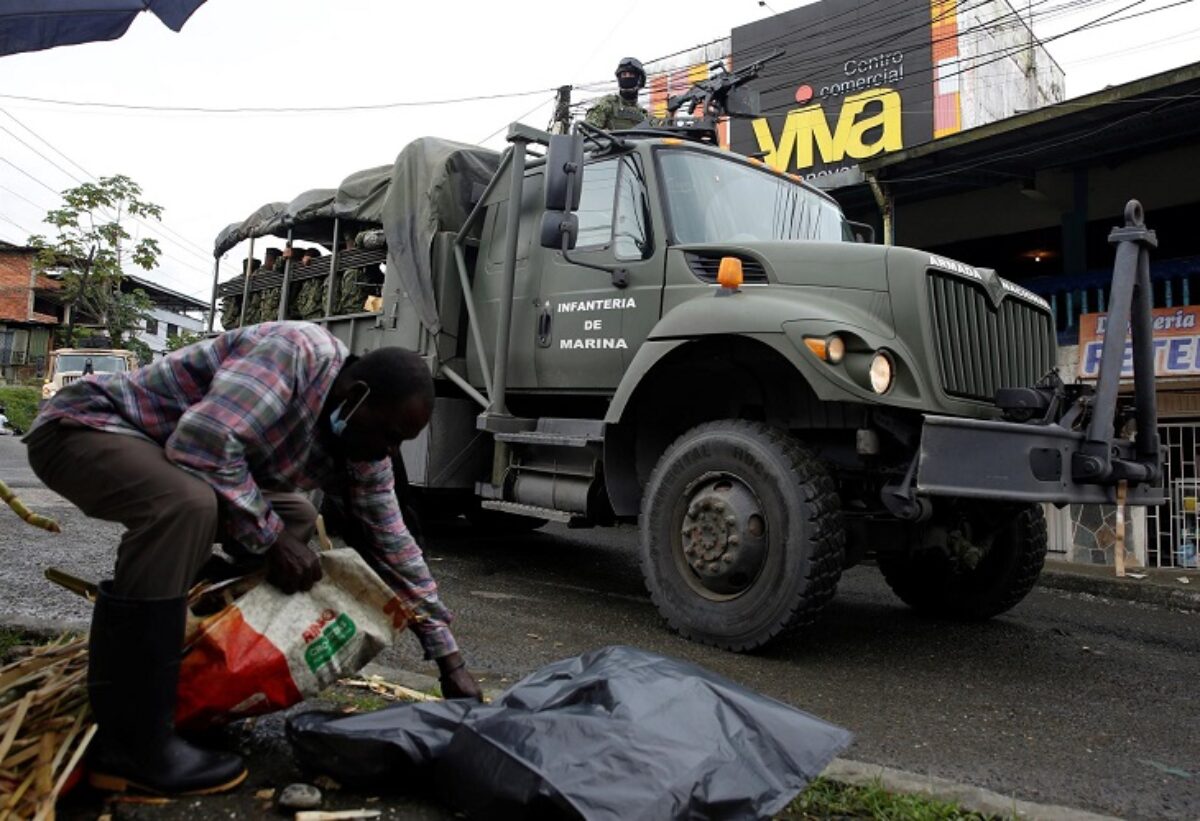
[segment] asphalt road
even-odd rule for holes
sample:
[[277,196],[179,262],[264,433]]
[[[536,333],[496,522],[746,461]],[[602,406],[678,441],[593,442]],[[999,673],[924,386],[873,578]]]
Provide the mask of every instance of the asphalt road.
[[[427,549],[444,597],[457,614],[456,633],[473,668],[486,677],[486,686],[501,687],[551,660],[613,643],[630,644],[690,660],[852,730],[857,737],[848,757],[975,784],[1022,799],[1077,807],[1133,818],[1200,818],[1200,614],[1040,589],[1007,615],[985,624],[961,625],[920,619],[894,599],[873,567],[859,567],[846,572],[837,597],[818,626],[756,655],[735,655],[690,644],[666,632],[640,583],[633,529],[578,531],[551,527],[522,537],[481,537],[462,532],[439,536]],[[61,624],[87,617],[87,606],[41,581],[41,569],[50,564],[96,579],[110,568],[119,528],[85,520],[28,476],[19,443],[0,438],[0,476],[19,485],[32,506],[63,521],[63,535],[41,534],[0,510],[0,621],[48,619]],[[381,661],[416,670],[431,671],[411,639],[389,651]]]

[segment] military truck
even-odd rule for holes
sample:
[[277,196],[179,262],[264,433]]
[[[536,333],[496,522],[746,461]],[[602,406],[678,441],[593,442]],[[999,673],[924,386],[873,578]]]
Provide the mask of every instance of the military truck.
[[266,208],[221,233],[217,256],[242,239],[268,235],[321,240],[330,252],[312,271],[289,267],[267,284],[234,279],[213,290],[229,298],[269,286],[283,289],[279,318],[287,318],[288,292],[309,277],[324,277],[329,306],[350,263],[337,255],[348,225],[385,265],[381,311],[318,318],[357,353],[385,345],[404,345],[425,357],[438,385],[433,422],[402,453],[413,505],[427,528],[436,517],[464,516],[485,529],[536,527],[553,520],[574,527],[637,525],[644,582],[666,622],[689,639],[737,651],[752,650],[812,621],[834,594],[842,570],[873,556],[896,595],[916,609],[948,618],[985,619],[1009,609],[1031,590],[1043,565],[1048,535],[1041,503],[1162,503],[1162,461],[1155,420],[1147,254],[1154,241],[1135,203],[1113,236],[1119,252],[1110,308],[1113,328],[1132,323],[1137,406],[1117,397],[1125,340],[1109,335],[1098,389],[1065,384],[1056,376],[1056,334],[1047,302],[990,270],[913,249],[878,245],[845,218],[833,199],[799,179],[712,144],[712,130],[688,125],[610,133],[582,125],[571,135],[552,135],[514,123],[504,153],[426,138],[407,146],[366,197],[360,172],[339,187]]
[[47,370],[40,397],[43,402],[54,396],[62,387],[91,373],[120,373],[135,369],[138,365],[137,355],[130,350],[105,348],[59,348],[49,353]]

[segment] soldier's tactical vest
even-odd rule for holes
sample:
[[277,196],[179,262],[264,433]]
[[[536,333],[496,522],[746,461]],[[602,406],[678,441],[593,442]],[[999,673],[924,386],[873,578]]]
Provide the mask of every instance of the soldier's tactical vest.
[[609,120],[611,129],[627,129],[639,125],[646,117],[646,111],[637,105],[622,103],[612,106],[611,114]]

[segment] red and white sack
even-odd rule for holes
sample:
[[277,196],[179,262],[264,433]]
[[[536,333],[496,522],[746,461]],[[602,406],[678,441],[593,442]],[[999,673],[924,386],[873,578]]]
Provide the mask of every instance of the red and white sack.
[[284,709],[315,695],[342,678],[359,672],[408,625],[407,609],[396,595],[353,549],[339,549],[320,553],[323,577],[309,592],[286,595],[268,583],[258,584],[215,614],[202,619],[188,641],[181,667],[176,721],[179,726],[204,726]]

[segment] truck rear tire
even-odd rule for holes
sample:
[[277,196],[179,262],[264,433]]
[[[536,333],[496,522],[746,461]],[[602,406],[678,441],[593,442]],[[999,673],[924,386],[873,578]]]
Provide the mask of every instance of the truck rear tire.
[[1047,548],[1047,528],[1043,508],[1037,504],[1019,506],[995,536],[995,541],[977,565],[969,569],[953,561],[943,552],[935,548],[912,553],[896,552],[879,553],[877,560],[886,581],[899,598],[915,610],[933,616],[972,621],[983,621],[1007,611],[1021,601],[1034,587],[1042,569]]
[[845,536],[834,484],[824,465],[785,432],[756,422],[730,420],[703,424],[684,434],[669,447],[653,469],[644,497],[640,530],[640,554],[643,576],[654,603],[672,628],[690,640],[738,652],[758,649],[786,631],[809,625],[833,596],[843,567]]

